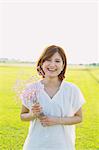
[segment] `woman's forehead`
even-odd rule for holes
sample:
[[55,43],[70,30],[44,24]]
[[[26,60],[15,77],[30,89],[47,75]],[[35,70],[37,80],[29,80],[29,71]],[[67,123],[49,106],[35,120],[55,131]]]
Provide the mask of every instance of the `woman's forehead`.
[[62,59],[61,55],[57,52],[55,53],[49,58],[53,58]]

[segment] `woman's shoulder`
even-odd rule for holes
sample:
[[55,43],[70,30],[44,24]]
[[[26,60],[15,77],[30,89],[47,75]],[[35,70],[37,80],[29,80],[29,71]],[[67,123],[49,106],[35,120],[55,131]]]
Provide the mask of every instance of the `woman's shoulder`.
[[27,95],[32,92],[35,91],[39,91],[41,89],[40,86],[39,81],[38,81],[31,83],[27,83],[24,87],[24,88],[21,93],[21,95]]
[[26,86],[27,89],[33,88],[37,88],[39,85],[39,81],[34,81],[36,82],[27,83]]
[[30,83],[26,85],[26,89],[36,89],[37,90],[43,88],[43,85],[41,84],[41,80],[37,80],[39,81],[36,81],[32,83]]
[[64,88],[66,88],[74,90],[78,90],[79,88],[76,84],[71,82],[67,81],[64,80]]

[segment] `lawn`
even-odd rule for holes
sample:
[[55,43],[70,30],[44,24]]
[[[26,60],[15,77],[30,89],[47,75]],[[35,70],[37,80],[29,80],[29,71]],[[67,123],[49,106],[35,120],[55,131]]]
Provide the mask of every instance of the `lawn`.
[[[22,80],[24,78],[29,78],[33,75],[36,74],[35,68],[31,66],[13,66],[1,65],[0,68],[0,150],[22,150],[22,146],[28,132],[29,122],[22,122],[20,119],[20,110],[21,106],[19,102],[17,105],[17,101],[15,99],[15,94],[13,90],[13,86],[15,85],[15,81],[18,79]],[[68,66],[68,67],[65,80],[72,82],[78,86],[81,90],[86,100],[86,104],[83,107],[83,122],[77,125],[76,126],[76,150],[99,150],[99,98],[99,68],[94,68],[89,67],[89,68],[78,67],[72,68]]]

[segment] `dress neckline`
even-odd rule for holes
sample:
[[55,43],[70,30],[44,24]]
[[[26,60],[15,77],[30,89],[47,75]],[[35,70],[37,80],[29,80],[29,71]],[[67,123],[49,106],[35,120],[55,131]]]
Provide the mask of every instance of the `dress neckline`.
[[46,92],[44,88],[44,83],[43,85],[42,80],[40,80],[40,85],[42,86],[44,94],[48,97],[48,98],[51,102],[60,92],[62,88],[64,81],[63,79],[58,89],[54,95],[52,96],[54,97],[50,97],[48,93]]

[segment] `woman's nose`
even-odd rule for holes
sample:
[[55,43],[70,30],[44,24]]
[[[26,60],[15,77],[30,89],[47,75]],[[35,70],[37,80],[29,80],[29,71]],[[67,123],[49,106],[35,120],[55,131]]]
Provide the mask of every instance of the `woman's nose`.
[[51,67],[54,67],[55,66],[55,62],[51,61],[50,64]]

